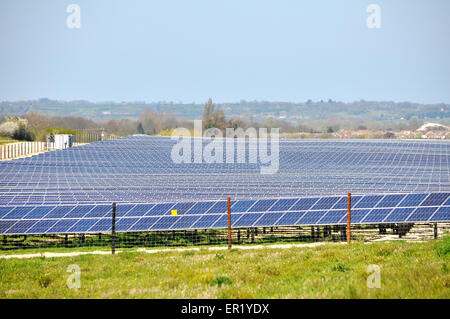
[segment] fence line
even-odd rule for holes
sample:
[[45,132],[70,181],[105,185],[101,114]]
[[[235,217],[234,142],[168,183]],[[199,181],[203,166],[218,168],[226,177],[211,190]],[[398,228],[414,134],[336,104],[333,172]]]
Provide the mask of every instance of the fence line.
[[[16,158],[36,153],[44,152],[53,149],[50,147],[48,148],[47,142],[18,142],[2,145],[0,145],[0,160],[4,160]],[[115,135],[103,134],[105,135],[91,133],[87,132],[88,133],[78,133],[79,135],[74,135],[74,146],[81,145],[93,142],[105,140],[113,140],[119,138]]]
[[12,159],[31,154],[43,152],[47,150],[46,142],[19,142],[15,143],[8,144],[0,145],[0,160]]

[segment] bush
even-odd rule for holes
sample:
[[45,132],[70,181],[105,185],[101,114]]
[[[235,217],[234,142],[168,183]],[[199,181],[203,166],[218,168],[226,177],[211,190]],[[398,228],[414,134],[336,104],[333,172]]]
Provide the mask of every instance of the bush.
[[16,140],[20,140],[33,141],[34,139],[34,138],[31,133],[27,130],[26,126],[22,124],[20,124],[18,128],[15,131],[12,136],[12,138]]

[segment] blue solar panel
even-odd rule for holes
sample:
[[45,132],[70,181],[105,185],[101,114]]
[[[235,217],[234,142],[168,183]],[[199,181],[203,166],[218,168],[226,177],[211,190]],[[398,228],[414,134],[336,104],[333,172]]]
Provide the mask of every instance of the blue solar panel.
[[393,209],[372,209],[369,213],[364,219],[363,222],[366,223],[381,223],[388,215],[392,210]]
[[139,220],[139,217],[128,217],[126,218],[120,218],[116,223],[116,231],[120,232],[121,231],[126,231]]
[[369,196],[365,196],[353,207],[356,208],[371,208],[376,207],[376,205],[383,197],[383,195],[371,195]]
[[397,208],[392,211],[392,213],[383,221],[386,222],[405,222],[408,217],[414,210],[414,208]]
[[338,224],[341,219],[343,219],[344,216],[346,216],[347,212],[346,210],[338,210],[334,211],[328,211],[318,223],[319,224],[329,225]]
[[7,230],[14,225],[17,221],[5,220],[0,220],[0,232],[2,233],[6,233]]
[[317,223],[327,212],[325,211],[309,211],[305,213],[305,215],[298,221],[297,221],[296,225],[313,225]]
[[[356,210],[355,208],[355,210],[351,210],[351,223],[353,223],[357,224],[361,223],[364,218],[370,211],[369,209],[360,209]],[[343,220],[341,220],[342,223],[344,219],[346,219],[345,215],[343,218]]]
[[24,219],[40,219],[42,218],[49,212],[56,207],[52,206],[37,206],[37,207],[30,212],[30,213],[25,216],[24,215]]
[[64,233],[66,232],[73,226],[77,223],[77,220],[75,219],[64,219],[60,220],[47,231],[47,233]]
[[235,227],[250,227],[264,214],[262,213],[253,213],[249,214],[243,214],[238,220],[234,221],[232,219],[232,226]]
[[180,216],[180,218],[176,223],[171,226],[171,229],[187,229],[192,228],[193,224],[202,216],[196,215],[186,215],[184,216]]
[[274,199],[270,199],[272,200],[260,200],[255,203],[251,208],[246,211],[250,212],[262,212],[270,210],[268,209],[277,201]]
[[276,222],[275,226],[276,225],[282,226],[295,225],[298,220],[306,213],[304,212],[287,212]]
[[42,234],[47,232],[53,225],[57,223],[57,220],[41,220],[34,224],[28,231],[27,229],[26,234]]
[[249,200],[239,200],[241,201],[237,201],[231,208],[231,212],[245,212],[257,201]]
[[256,226],[271,226],[275,225],[276,221],[285,213],[266,213],[253,225]]
[[419,206],[422,201],[427,197],[427,194],[410,194],[405,197],[405,199],[398,205],[401,207],[414,207]]
[[[348,203],[348,198],[346,197],[341,197],[338,201],[333,207],[333,209],[347,209]],[[355,206],[362,197],[363,196],[351,196],[351,207],[355,207]]]
[[450,206],[450,196],[449,198],[444,204],[444,205],[449,206]]
[[387,195],[378,203],[377,207],[396,207],[401,201],[405,196],[404,194],[396,194],[392,195]]
[[[227,228],[228,224],[227,225],[228,221],[227,216],[226,214],[222,215],[220,217],[217,221],[213,226],[215,228]],[[239,214],[237,213],[235,214],[231,214],[231,220],[232,224],[238,220],[243,214]]]
[[316,202],[320,199],[318,198],[301,198],[288,210],[293,211],[307,210],[311,208],[314,204]]
[[[73,209],[68,212],[63,218],[81,218],[85,215],[95,207],[94,205],[84,205],[82,206],[77,206]],[[52,210],[51,214],[53,212]]]
[[87,231],[91,232],[107,232],[111,231],[112,225],[112,220],[109,218],[101,218],[103,219],[98,219],[100,220]]
[[117,218],[122,217],[127,215],[129,211],[133,209],[135,205],[133,204],[118,204],[116,207],[116,216]]
[[34,207],[17,207],[12,210],[6,215],[5,215],[3,219],[20,219],[22,218],[33,210]]
[[216,202],[198,202],[186,213],[189,214],[203,214],[207,212],[215,203]]
[[450,206],[443,206],[439,208],[430,219],[430,221],[449,221],[450,219]]
[[[207,212],[209,214],[219,214],[226,213],[228,210],[228,205],[227,201],[219,201],[211,207]],[[232,208],[235,202],[231,201],[230,204]]]
[[151,229],[156,230],[165,230],[170,229],[171,226],[180,219],[181,216],[162,216],[151,228]]
[[128,230],[133,231],[145,231],[150,229],[151,227],[160,217],[143,217],[137,222]]
[[[191,203],[177,203],[171,210],[177,210],[177,214],[180,215],[182,215],[186,213],[189,209],[193,207],[195,203],[193,202],[189,202]],[[171,212],[169,211],[168,210],[167,214],[171,214]]]
[[99,221],[99,219],[93,218],[89,219],[81,219],[76,222],[76,224],[69,229],[69,232],[74,233],[81,232],[79,233],[86,232],[95,224]]
[[298,199],[280,199],[268,210],[273,211],[286,211],[298,201]]
[[200,217],[200,219],[195,222],[197,223],[194,223],[193,228],[200,228],[198,229],[208,228],[212,227],[217,220],[222,216],[220,215],[211,215],[207,214],[209,215],[204,215]]
[[13,208],[14,207],[0,207],[0,218],[3,218],[3,216],[7,215]]
[[97,217],[107,217],[112,216],[112,205],[99,205],[97,206],[84,216],[84,218]]
[[316,210],[331,209],[337,202],[340,198],[336,197],[323,197],[325,198],[320,198],[317,202],[311,209],[312,210]]
[[417,221],[427,221],[437,209],[437,207],[418,207],[420,208],[416,208],[416,209],[409,217],[407,221],[412,221],[410,222]]
[[146,215],[147,216],[156,216],[160,215],[169,214],[171,209],[175,204],[173,203],[164,203],[162,204],[158,204],[153,207]]
[[136,205],[132,208],[127,211],[124,216],[131,217],[141,217],[147,214],[155,205],[151,204],[140,204]]
[[420,206],[438,206],[445,202],[449,195],[449,193],[437,193],[433,194],[430,194],[424,201]]
[[43,216],[47,219],[55,218],[61,218],[67,214],[68,212],[74,208],[74,206],[55,206],[47,215]]
[[37,220],[20,220],[11,227],[6,233],[11,234],[23,234],[36,223],[37,223]]

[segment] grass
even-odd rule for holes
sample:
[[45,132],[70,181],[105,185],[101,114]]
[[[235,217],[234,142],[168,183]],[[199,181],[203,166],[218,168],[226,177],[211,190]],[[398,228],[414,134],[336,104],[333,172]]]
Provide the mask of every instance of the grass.
[[[74,257],[60,258],[0,259],[0,298],[445,298],[450,298],[449,256],[450,246],[450,237],[436,241],[429,241],[421,243],[401,242],[354,243],[350,245],[340,244],[327,244],[311,248],[297,248],[281,249],[275,248],[242,250],[238,249],[217,252],[208,250],[177,252],[172,251],[149,254],[129,251],[114,255],[85,255]],[[81,289],[70,289],[66,286],[70,274],[66,269],[74,263],[81,268]],[[370,274],[367,267],[373,264],[380,266],[381,288],[367,288],[367,280]]]
[[8,144],[13,143],[20,142],[20,141],[12,139],[8,137],[0,137],[0,145]]

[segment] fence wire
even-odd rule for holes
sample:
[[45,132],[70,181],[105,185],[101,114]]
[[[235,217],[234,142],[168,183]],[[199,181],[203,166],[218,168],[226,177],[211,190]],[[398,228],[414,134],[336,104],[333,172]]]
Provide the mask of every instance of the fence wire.
[[[233,228],[231,234],[233,246],[240,245],[278,243],[325,242],[346,242],[346,226],[337,225],[335,226],[309,226],[238,228]],[[193,230],[180,230],[115,233],[115,248],[168,247],[203,246],[228,246],[228,233],[227,229],[197,229]],[[82,248],[111,249],[112,235],[109,231],[109,233],[24,235],[5,235],[0,238],[0,250],[25,249],[70,248]],[[351,225],[351,237],[352,241],[368,242],[373,241],[400,239],[414,241],[419,241],[442,237],[445,232],[450,232],[450,223],[416,223],[410,224]]]

